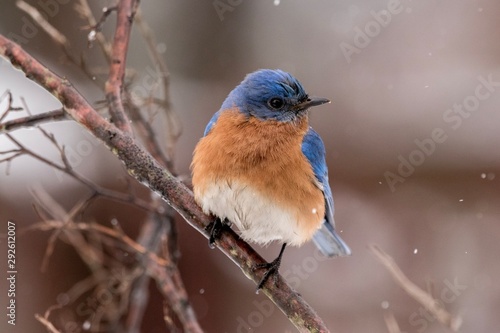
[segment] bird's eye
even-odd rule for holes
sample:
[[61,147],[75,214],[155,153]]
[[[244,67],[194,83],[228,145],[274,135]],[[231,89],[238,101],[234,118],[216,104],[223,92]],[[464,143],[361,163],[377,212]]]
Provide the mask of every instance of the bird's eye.
[[268,101],[268,105],[272,108],[278,110],[276,109],[280,109],[284,106],[284,102],[283,99],[274,97],[276,98],[272,98]]

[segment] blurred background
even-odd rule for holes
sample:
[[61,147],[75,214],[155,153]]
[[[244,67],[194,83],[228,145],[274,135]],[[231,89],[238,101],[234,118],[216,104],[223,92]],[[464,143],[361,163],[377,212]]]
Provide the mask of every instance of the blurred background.
[[[300,80],[309,94],[330,98],[333,103],[311,111],[311,123],[325,142],[336,211],[336,224],[353,251],[352,257],[324,261],[317,256],[313,244],[286,251],[280,271],[315,309],[333,332],[389,332],[383,315],[391,310],[403,332],[442,332],[446,330],[392,280],[391,276],[367,248],[375,243],[391,255],[410,279],[424,289],[431,285],[436,298],[453,314],[463,317],[462,332],[493,332],[499,328],[500,291],[498,254],[500,250],[500,149],[500,82],[499,1],[492,0],[398,1],[394,0],[310,1],[148,1],[140,2],[144,18],[156,33],[158,50],[165,58],[171,74],[171,101],[183,124],[183,133],[176,147],[175,167],[180,175],[188,177],[192,152],[213,112],[217,111],[228,92],[248,73],[260,68],[279,68],[290,72]],[[205,239],[179,218],[180,269],[200,323],[207,332],[295,332],[293,325],[261,294],[256,296],[254,284],[218,250],[210,250]],[[1,332],[44,332],[44,328],[33,318],[58,301],[58,296],[89,274],[70,246],[58,241],[46,273],[40,267],[50,233],[35,231],[18,236],[17,326],[11,327],[2,315]],[[40,220],[32,209],[31,187],[39,183],[61,204],[71,210],[85,192],[78,183],[26,156],[0,165],[0,233],[5,233],[7,221],[15,221],[19,230]],[[0,33],[19,41],[25,49],[58,74],[67,77],[94,106],[104,99],[102,91],[75,66],[65,61],[61,50],[10,0],[0,2]],[[66,148],[76,169],[97,184],[110,188],[126,190],[120,165],[109,151],[76,124],[68,121],[44,125]],[[49,21],[66,34],[76,55],[82,54],[95,69],[105,65],[97,47],[87,48],[85,23],[75,12],[72,0],[29,1],[48,17]],[[23,97],[33,114],[60,108],[59,102],[2,59],[0,66],[0,95],[9,89],[19,107]],[[142,212],[102,200],[85,213],[88,220],[106,224],[115,217],[132,239],[139,232]],[[131,85],[144,88],[155,74],[143,40],[134,32],[127,63],[138,73]],[[57,152],[35,130],[20,130],[12,133],[17,139],[47,158],[58,160]],[[148,308],[142,332],[163,332],[160,296],[156,305]],[[278,254],[278,244],[256,250],[270,261]],[[90,1],[95,15],[99,18],[102,7],[113,5],[114,1]],[[115,22],[112,14],[103,29],[111,37]],[[11,149],[13,145],[0,134],[0,151]],[[4,313],[7,302],[4,276],[0,293]],[[5,265],[6,247],[2,238],[1,266]]]

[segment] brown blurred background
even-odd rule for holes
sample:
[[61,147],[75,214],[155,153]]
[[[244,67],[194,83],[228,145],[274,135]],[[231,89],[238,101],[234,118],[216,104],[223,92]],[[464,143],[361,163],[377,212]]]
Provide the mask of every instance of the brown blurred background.
[[[498,255],[500,251],[500,155],[498,147],[500,140],[500,40],[500,2],[493,0],[447,0],[438,2],[353,0],[349,1],[221,1],[227,10],[218,12],[213,1],[142,1],[143,14],[157,35],[158,50],[163,53],[171,71],[171,93],[173,107],[183,121],[184,132],[176,148],[176,170],[188,176],[192,151],[206,124],[231,89],[247,74],[259,68],[280,68],[296,75],[310,94],[330,98],[334,103],[313,111],[311,123],[325,141],[335,203],[337,225],[353,251],[352,257],[325,261],[315,259],[313,244],[286,251],[281,271],[320,314],[333,332],[388,332],[384,320],[384,307],[393,312],[403,332],[442,332],[446,330],[424,312],[422,307],[399,288],[367,248],[375,242],[392,256],[411,280],[423,288],[429,283],[450,312],[463,316],[462,332],[491,332],[499,330],[500,291]],[[219,250],[210,251],[204,238],[179,219],[182,274],[199,319],[206,332],[292,332],[296,330],[264,295],[255,295],[255,286]],[[6,324],[5,243],[2,238],[0,299],[2,311],[0,332],[44,332],[44,328],[34,320],[34,313],[43,313],[60,295],[89,273],[69,246],[58,242],[47,272],[39,272],[49,233],[34,232],[18,237],[17,326]],[[69,210],[83,194],[82,186],[25,156],[14,161],[7,176],[5,163],[0,165],[0,233],[5,233],[8,220],[16,221],[18,228],[29,226],[38,220],[32,209],[30,187],[38,182]],[[102,93],[72,65],[64,62],[61,52],[43,32],[26,31],[30,19],[16,8],[13,1],[0,2],[0,34],[25,36],[23,47],[59,74],[68,77],[93,104],[104,99]],[[45,125],[73,154],[74,167],[89,178],[106,187],[125,190],[119,164],[112,154],[72,121]],[[73,11],[73,1],[30,1],[48,14],[51,23],[66,33],[76,54],[83,52],[92,65],[104,64],[96,47],[87,50],[85,24]],[[22,95],[34,114],[58,108],[60,103],[3,61],[0,67],[0,94],[10,88],[18,105]],[[88,220],[106,223],[115,217],[132,237],[139,231],[142,214],[103,200],[87,213]],[[138,71],[137,86],[153,74],[143,40],[134,32],[129,55],[129,65]],[[45,156],[56,159],[58,153],[33,130],[19,130],[13,136]],[[160,296],[157,307],[149,308],[142,332],[163,332]],[[279,245],[256,249],[268,259],[276,257]],[[96,17],[103,6],[115,4],[111,1],[91,1]],[[0,135],[0,151],[12,148],[8,140]],[[104,29],[109,35],[114,29],[113,14]]]

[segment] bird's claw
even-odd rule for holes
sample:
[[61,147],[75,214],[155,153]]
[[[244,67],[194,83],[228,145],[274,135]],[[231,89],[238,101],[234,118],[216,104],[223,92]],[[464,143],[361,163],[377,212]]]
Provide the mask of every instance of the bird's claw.
[[273,277],[275,284],[277,284],[279,273],[279,268],[281,264],[281,261],[286,244],[287,243],[283,244],[279,254],[277,258],[271,262],[270,263],[266,263],[258,264],[254,265],[254,270],[257,269],[263,269],[261,268],[267,269],[257,286],[256,293],[259,293],[259,290],[262,289],[265,284],[270,277],[273,276]]
[[210,230],[209,243],[209,247],[212,249],[216,248],[215,247],[215,242],[220,238],[224,224],[221,220],[220,218],[217,218],[206,228]]
[[259,293],[259,290],[262,289],[265,284],[269,279],[272,276],[276,285],[278,277],[280,263],[280,259],[279,262],[277,259],[269,263],[257,264],[254,267],[254,269],[266,269],[266,271],[263,276],[259,282],[257,286],[256,293]]

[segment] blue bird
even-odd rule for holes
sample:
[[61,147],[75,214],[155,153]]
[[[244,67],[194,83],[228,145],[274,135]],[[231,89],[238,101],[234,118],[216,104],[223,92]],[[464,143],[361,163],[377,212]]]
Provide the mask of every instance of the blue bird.
[[243,240],[265,245],[275,240],[283,243],[279,256],[273,261],[263,266],[267,269],[256,289],[261,289],[271,275],[277,273],[286,245],[299,246],[312,239],[323,254],[329,257],[351,255],[351,250],[335,231],[333,198],[328,179],[328,171],[325,159],[325,149],[322,139],[308,124],[308,108],[331,102],[327,99],[309,97],[298,80],[288,73],[280,70],[263,69],[250,74],[231,92],[207,125],[204,135],[195,148],[191,168],[195,199],[205,213],[218,217],[212,228],[209,242],[212,248],[224,224],[235,223]]

